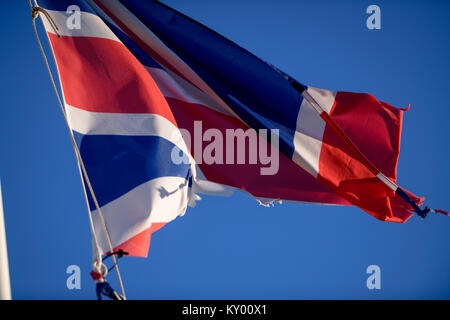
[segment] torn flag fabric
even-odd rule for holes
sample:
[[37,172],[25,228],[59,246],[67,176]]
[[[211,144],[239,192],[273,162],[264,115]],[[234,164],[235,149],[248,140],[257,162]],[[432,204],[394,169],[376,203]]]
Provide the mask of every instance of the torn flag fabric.
[[[355,205],[381,221],[405,222],[415,211],[421,214],[422,199],[395,185],[400,143],[403,111],[379,100],[368,94],[326,90],[306,86],[227,39],[195,21],[158,2],[135,0],[110,1],[106,0],[37,1],[49,14],[58,27],[57,33],[44,17],[44,24],[56,62],[67,115],[114,246],[136,256],[147,256],[151,233],[185,212],[187,205],[195,205],[199,193],[226,194],[235,189],[245,191],[265,205],[278,199],[322,204]],[[80,11],[79,26],[68,23],[69,7],[75,5]],[[92,200],[89,195],[96,233],[104,240]],[[100,246],[103,253],[108,251],[105,241],[101,241]]]

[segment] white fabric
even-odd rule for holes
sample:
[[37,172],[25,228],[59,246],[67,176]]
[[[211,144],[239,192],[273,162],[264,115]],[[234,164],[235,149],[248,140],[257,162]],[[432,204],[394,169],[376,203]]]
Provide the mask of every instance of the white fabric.
[[[173,220],[179,215],[183,215],[189,202],[190,193],[188,190],[188,185],[186,179],[179,177],[160,177],[142,184],[116,199],[101,207],[101,211],[104,217],[113,246],[116,246],[125,242],[150,227],[152,223],[159,222],[168,222]],[[97,211],[93,209],[92,214],[94,222],[94,226],[99,240],[99,245],[104,254],[109,251],[107,243],[101,231],[102,229],[100,220]]]
[[188,156],[190,154],[179,130],[174,124],[162,116],[155,114],[136,114],[114,113],[103,113],[86,111],[66,104],[66,110],[71,128],[79,133],[87,135],[117,135],[140,136],[159,136],[173,143]]
[[[70,15],[65,13],[66,12],[51,10],[46,10],[52,18],[58,27],[58,33],[62,36],[87,37],[92,37],[103,38],[113,40],[120,42],[120,41],[115,35],[105,24],[100,17],[94,14],[88,12],[80,11],[80,28],[74,28],[72,29],[68,27],[67,22]],[[48,32],[55,34],[55,33],[48,20],[44,16],[42,20],[47,33]]]
[[[309,103],[304,98],[303,100],[298,114],[296,131],[294,137],[294,148],[293,161],[316,178],[319,172],[319,166],[320,154],[322,146],[322,141],[325,128],[325,122]],[[329,113],[334,105],[336,92],[310,87],[306,90],[322,107],[325,112]]]

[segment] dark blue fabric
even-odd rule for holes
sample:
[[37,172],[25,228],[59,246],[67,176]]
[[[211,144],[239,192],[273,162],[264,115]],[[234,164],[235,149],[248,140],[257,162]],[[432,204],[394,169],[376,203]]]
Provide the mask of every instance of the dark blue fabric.
[[66,12],[67,8],[72,5],[77,5],[80,9],[80,11],[92,13],[94,13],[94,11],[88,3],[83,0],[38,0],[37,2],[38,6],[39,6],[45,9],[52,10],[61,11]]
[[[181,157],[182,152],[178,147],[169,141],[158,136],[133,136],[111,135],[83,135],[75,131],[73,132],[99,205],[102,206],[118,198],[143,183],[155,178],[171,176],[189,179],[191,174],[189,164],[174,164],[171,158],[171,153],[174,148],[179,152]],[[95,208],[93,200],[89,199],[91,209]]]
[[150,29],[172,50],[184,61],[249,125],[254,128],[280,129],[280,148],[287,156],[291,157],[293,152],[293,141],[296,125],[297,117],[303,97],[291,86],[286,75],[239,46],[209,29],[157,2],[138,0],[120,0],[124,5],[143,23]]

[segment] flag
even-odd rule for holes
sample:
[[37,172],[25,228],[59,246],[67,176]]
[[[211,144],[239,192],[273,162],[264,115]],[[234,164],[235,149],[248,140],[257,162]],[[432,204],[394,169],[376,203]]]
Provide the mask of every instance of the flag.
[[[147,256],[151,233],[185,212],[188,205],[194,206],[199,197],[197,193],[226,194],[234,190],[246,191],[261,203],[267,205],[274,201],[283,200],[322,204],[355,205],[381,221],[405,222],[414,212],[423,213],[419,206],[424,200],[395,185],[404,108],[399,109],[378,100],[370,94],[327,90],[306,86],[222,36],[193,20],[158,2],[135,0],[110,1],[106,0],[50,1],[37,1],[49,14],[59,28],[56,33],[47,18],[43,20],[59,74],[65,109],[115,249],[121,249],[135,256]],[[92,198],[88,193],[96,233],[103,253],[108,250]],[[67,21],[74,11],[73,4],[79,8],[79,27]]]

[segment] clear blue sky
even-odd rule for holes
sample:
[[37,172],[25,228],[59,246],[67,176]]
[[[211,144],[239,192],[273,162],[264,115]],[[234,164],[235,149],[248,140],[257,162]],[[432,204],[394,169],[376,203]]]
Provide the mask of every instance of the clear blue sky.
[[[450,218],[432,213],[425,221],[415,215],[405,225],[381,222],[355,207],[321,206],[287,203],[270,208],[261,207],[247,195],[238,193],[230,198],[205,196],[195,209],[189,208],[185,216],[177,219],[153,235],[148,259],[124,258],[120,265],[128,297],[134,299],[450,299]],[[411,110],[405,114],[397,181],[414,194],[427,196],[427,203],[439,208],[450,209],[448,192],[449,126],[450,110],[448,101],[450,61],[450,3],[443,1],[273,1],[163,1],[222,34],[308,85],[329,89],[371,93],[379,99],[401,108],[411,103]],[[95,299],[94,285],[90,278],[91,252],[88,218],[72,147],[33,33],[27,0],[1,2],[2,17],[0,21],[3,43],[1,52],[0,175],[2,182],[13,299]],[[81,290],[67,290],[66,285],[66,267],[73,264],[80,265],[82,273]],[[381,267],[381,290],[371,291],[366,288],[366,268],[373,263]],[[367,30],[365,9],[373,3],[381,7],[381,30]],[[118,288],[112,274],[112,284]]]

